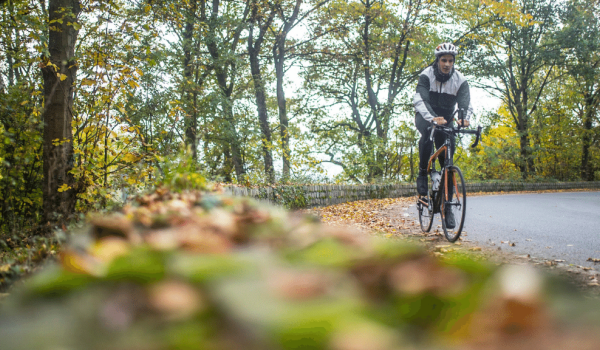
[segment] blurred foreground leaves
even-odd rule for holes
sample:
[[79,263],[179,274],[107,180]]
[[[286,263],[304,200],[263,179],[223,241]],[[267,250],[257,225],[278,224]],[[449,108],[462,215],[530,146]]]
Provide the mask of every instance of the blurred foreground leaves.
[[162,189],[143,197],[117,214],[92,218],[89,232],[73,236],[71,243],[59,253],[59,261],[34,276],[4,301],[0,317],[1,349],[332,349],[336,350],[411,349],[596,349],[599,340],[592,327],[600,318],[596,301],[584,299],[561,283],[549,281],[527,266],[509,266],[497,269],[476,261],[464,252],[445,255],[443,260],[437,259],[417,245],[401,239],[375,237],[347,228],[322,225],[312,217],[267,206],[249,199],[225,197],[215,193],[193,192],[177,193]]

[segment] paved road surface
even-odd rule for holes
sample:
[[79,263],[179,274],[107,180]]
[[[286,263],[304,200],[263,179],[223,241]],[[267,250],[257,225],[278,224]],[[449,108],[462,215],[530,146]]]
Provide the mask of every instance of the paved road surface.
[[[490,245],[501,246],[502,250],[524,255],[529,254],[533,257],[551,260],[564,260],[568,264],[600,267],[600,265],[587,261],[589,257],[600,259],[600,192],[562,192],[558,193],[518,194],[468,197],[465,230],[468,235],[464,238],[482,245]],[[514,242],[516,246],[512,247],[502,241]],[[440,224],[437,216],[434,225]]]

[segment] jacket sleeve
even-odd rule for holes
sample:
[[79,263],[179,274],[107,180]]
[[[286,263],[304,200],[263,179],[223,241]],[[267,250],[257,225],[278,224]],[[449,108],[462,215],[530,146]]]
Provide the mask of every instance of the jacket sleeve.
[[430,82],[429,77],[425,74],[421,74],[418,83],[413,103],[415,108],[415,111],[421,115],[426,121],[432,122],[433,118],[437,116],[433,110],[430,104]]
[[458,108],[466,110],[465,119],[470,121],[471,117],[474,113],[473,107],[471,103],[469,86],[467,81],[464,81],[460,87],[457,94],[457,100]]

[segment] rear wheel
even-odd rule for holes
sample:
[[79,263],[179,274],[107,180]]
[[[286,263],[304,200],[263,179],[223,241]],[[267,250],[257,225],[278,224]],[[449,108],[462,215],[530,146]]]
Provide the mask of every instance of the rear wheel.
[[432,226],[434,215],[433,204],[433,200],[431,194],[432,185],[431,182],[431,178],[429,178],[429,195],[420,197],[417,200],[417,207],[419,216],[419,220],[421,228],[423,232],[429,232]]
[[[466,191],[464,179],[462,173],[458,167],[453,166],[448,169],[448,180],[442,177],[441,194],[443,197],[441,212],[442,216],[442,225],[445,236],[449,242],[454,242],[459,239],[463,228],[466,212]],[[448,191],[446,191],[446,186],[448,186]],[[454,221],[453,226],[451,221]]]

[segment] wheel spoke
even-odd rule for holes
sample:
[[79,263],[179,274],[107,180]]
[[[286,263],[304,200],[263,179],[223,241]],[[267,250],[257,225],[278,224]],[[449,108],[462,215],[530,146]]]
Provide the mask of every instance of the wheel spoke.
[[[421,228],[423,232],[429,232],[431,228],[433,222],[434,214],[432,209],[433,207],[433,201],[431,197],[431,193],[426,197],[419,197],[417,200],[417,207],[419,216],[419,220]],[[430,183],[430,189],[432,188]]]
[[[461,234],[464,223],[466,208],[466,192],[464,183],[464,179],[460,170],[458,167],[453,166],[449,170],[447,174],[451,175],[453,179],[445,179],[444,184],[447,185],[443,192],[444,196],[444,209],[442,213],[442,225],[446,238],[451,242],[458,240]],[[452,186],[451,191],[448,187]]]

